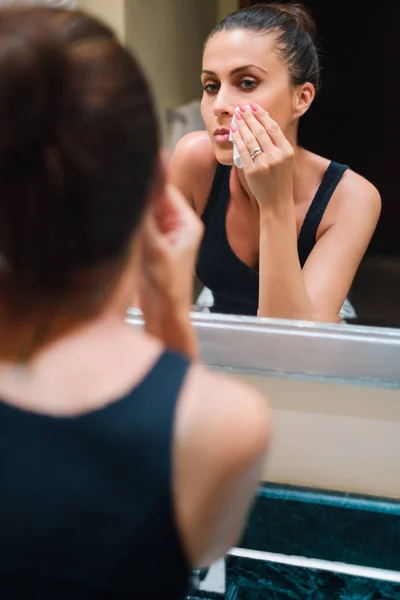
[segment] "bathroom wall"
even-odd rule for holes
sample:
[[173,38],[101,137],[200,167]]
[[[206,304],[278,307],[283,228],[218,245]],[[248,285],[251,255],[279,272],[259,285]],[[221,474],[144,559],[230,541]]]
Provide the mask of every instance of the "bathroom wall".
[[222,20],[224,18],[230,13],[238,9],[239,7],[239,0],[219,0],[218,3],[218,21]]
[[125,5],[131,0],[78,0],[78,6],[83,10],[90,12],[103,20],[111,26],[117,33],[120,39],[123,41],[125,40]]
[[400,390],[335,383],[250,376],[245,378],[268,396],[273,412],[273,438],[269,455],[265,466],[264,479],[268,481],[342,491],[400,498]]
[[201,97],[200,73],[203,43],[208,34],[218,21],[238,7],[238,0],[83,0],[79,0],[80,7],[97,15],[111,25],[117,32],[119,36],[136,54],[145,70],[153,90],[162,128],[163,142],[168,143],[169,128],[166,116],[166,111]]
[[200,77],[202,48],[204,40],[217,21],[217,3],[213,0],[145,0],[131,0],[126,3],[126,42],[139,58],[151,83],[160,117],[164,141],[168,138],[168,125],[166,117],[166,111],[201,97]]

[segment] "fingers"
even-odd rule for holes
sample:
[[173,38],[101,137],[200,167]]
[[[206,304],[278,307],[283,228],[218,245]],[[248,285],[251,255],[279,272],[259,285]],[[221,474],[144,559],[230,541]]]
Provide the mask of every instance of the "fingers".
[[167,168],[171,158],[171,152],[169,148],[167,147],[161,147],[160,152],[159,150],[160,160],[162,164],[166,170]]
[[272,119],[267,112],[258,105],[251,102],[247,109],[243,114],[246,121],[251,123],[251,127],[257,130],[261,124],[261,126],[275,146],[283,150],[287,150],[288,146],[291,147],[288,141],[282,131],[277,122]]
[[158,248],[162,244],[166,244],[172,246],[182,245],[195,247],[200,241],[203,230],[203,226],[201,221],[195,212],[178,189],[171,185],[167,185],[164,189],[164,193],[155,206],[154,212],[150,210],[149,219],[146,232],[154,238],[158,235]]
[[154,209],[150,208],[144,219],[141,234],[140,236],[145,257],[152,258],[157,254],[164,251],[166,242],[164,235],[158,224],[158,220],[155,213]]
[[200,235],[202,228],[202,223],[200,219],[181,192],[175,187],[169,184],[166,189],[166,198],[169,205],[169,210],[174,213],[175,219],[175,229],[185,229],[193,234]]
[[264,125],[254,116],[254,111],[247,105],[235,110],[235,114],[237,125],[249,154],[250,154],[258,148],[261,148],[267,156],[273,154],[275,146]]
[[233,140],[236,146],[242,161],[245,171],[247,171],[253,166],[253,161],[250,155],[248,146],[246,144],[243,137],[243,132],[248,129],[244,120],[242,126],[240,124],[240,120],[237,120],[237,126],[233,122],[230,127]]
[[[286,157],[288,158],[294,155],[293,149],[278,124],[271,118],[267,112],[258,105],[252,103],[238,107],[235,111],[236,128],[232,123],[231,128],[233,138],[243,162],[243,166],[248,170],[256,163],[259,164],[280,161]],[[260,147],[263,153],[256,156],[253,161],[251,155]]]
[[168,206],[168,209],[176,215],[180,215],[186,218],[191,218],[195,214],[193,210],[186,199],[180,191],[174,185],[168,184],[165,190],[165,199]]

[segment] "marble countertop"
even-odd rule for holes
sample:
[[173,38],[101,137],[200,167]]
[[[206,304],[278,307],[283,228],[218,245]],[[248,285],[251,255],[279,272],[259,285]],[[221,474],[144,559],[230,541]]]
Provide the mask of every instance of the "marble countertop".
[[193,592],[189,600],[269,600],[302,600],[400,600],[400,500],[356,495],[265,483],[260,488],[242,540],[226,559],[226,594],[218,594]]

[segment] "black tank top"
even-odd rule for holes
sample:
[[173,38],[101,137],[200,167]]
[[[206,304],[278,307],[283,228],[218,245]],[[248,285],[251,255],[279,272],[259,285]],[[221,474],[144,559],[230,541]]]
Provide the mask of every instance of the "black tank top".
[[175,408],[182,384],[188,369],[188,360],[170,352],[165,352],[148,375],[127,395],[98,410],[80,416],[57,418],[24,411],[0,402],[0,593],[2,600],[72,600],[183,599],[187,591],[190,569],[184,554],[175,523],[172,486],[172,444]]
[[[226,214],[230,193],[230,179],[231,167],[218,164],[209,198],[202,219],[205,225],[205,232],[200,248],[196,271],[199,279],[214,295],[214,305],[211,311],[219,313],[256,316],[258,308],[259,288],[259,271],[249,267],[238,258],[231,248],[226,235]],[[337,186],[348,167],[337,163],[331,162],[325,173],[323,179],[307,213],[298,238],[298,252],[301,266],[303,267],[316,242],[317,231],[326,208]]]

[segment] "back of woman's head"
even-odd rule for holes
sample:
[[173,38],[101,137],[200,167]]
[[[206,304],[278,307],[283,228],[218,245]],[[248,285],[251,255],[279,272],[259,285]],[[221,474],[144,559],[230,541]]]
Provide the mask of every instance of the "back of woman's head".
[[78,280],[82,286],[81,273],[99,275],[88,279],[96,295],[96,285],[106,285],[101,273],[109,275],[121,267],[144,210],[152,178],[157,168],[158,130],[149,88],[137,63],[106,26],[83,13],[43,8],[0,9],[0,301],[4,306],[24,297],[38,302],[63,297]]
[[299,3],[282,4],[276,2],[257,4],[251,7],[239,10],[227,16],[210,34],[209,39],[219,32],[240,29],[251,31],[260,34],[273,34],[277,36],[277,49],[282,59],[286,64],[289,72],[290,80],[293,86],[300,85],[310,81],[318,91],[320,83],[320,65],[317,47],[315,42],[317,35],[316,24],[307,8]]

